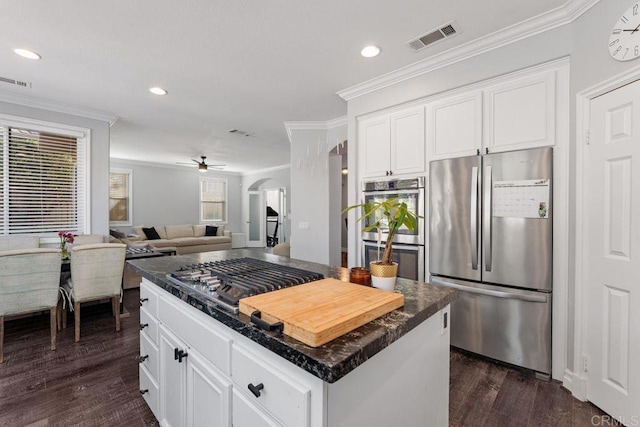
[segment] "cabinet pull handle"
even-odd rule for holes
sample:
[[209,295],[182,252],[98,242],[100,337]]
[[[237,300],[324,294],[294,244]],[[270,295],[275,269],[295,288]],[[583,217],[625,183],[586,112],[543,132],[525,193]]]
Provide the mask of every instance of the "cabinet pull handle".
[[145,390],[140,390],[140,393],[143,395],[149,392],[149,390],[147,389],[143,389]]
[[256,398],[259,398],[261,395],[261,390],[265,389],[264,388],[263,382],[255,386],[251,383],[248,386],[249,389]]
[[258,309],[251,314],[250,318],[251,322],[255,324],[258,328],[269,331],[273,331],[282,332],[283,330],[283,322],[278,322],[271,324],[261,319],[261,313]]
[[140,356],[139,359],[139,363],[143,363],[147,358],[148,360],[149,355],[144,355],[146,356]]
[[145,328],[149,326],[148,324],[140,324],[140,329],[141,331]]
[[186,358],[188,355],[188,353],[182,350],[177,349],[179,348],[174,348],[174,360],[178,360],[180,364],[181,363],[182,363],[183,358]]
[[148,301],[150,299],[148,298],[141,298],[139,299],[140,303],[140,306],[143,306],[143,303]]

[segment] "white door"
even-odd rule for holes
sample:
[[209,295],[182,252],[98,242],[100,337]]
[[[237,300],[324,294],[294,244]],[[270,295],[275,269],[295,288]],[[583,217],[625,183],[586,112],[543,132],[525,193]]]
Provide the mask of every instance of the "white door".
[[247,234],[248,238],[247,243],[248,247],[265,247],[265,224],[266,218],[263,206],[263,199],[261,191],[248,191],[249,203],[249,212],[247,222]]
[[628,426],[640,413],[640,297],[640,80],[591,100],[590,139],[585,160],[585,234],[587,257],[584,278],[584,288],[586,310],[585,353],[587,357],[587,399]]

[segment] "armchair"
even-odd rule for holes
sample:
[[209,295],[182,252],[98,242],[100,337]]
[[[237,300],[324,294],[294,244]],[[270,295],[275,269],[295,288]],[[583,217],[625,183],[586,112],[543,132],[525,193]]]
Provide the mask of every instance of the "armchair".
[[56,350],[56,308],[58,300],[61,263],[61,249],[34,248],[5,251],[0,252],[0,363],[3,363],[4,320],[5,316],[48,310],[50,311],[51,350]]
[[71,250],[71,278],[63,286],[73,303],[75,332],[75,341],[78,342],[80,338],[80,304],[84,302],[107,298],[111,298],[113,311],[116,318],[116,331],[120,331],[120,314],[119,305],[126,249],[126,244],[99,243],[74,246]]
[[40,237],[36,236],[24,235],[12,235],[10,236],[0,236],[0,251],[16,250],[23,249],[28,249],[39,248],[40,242]]

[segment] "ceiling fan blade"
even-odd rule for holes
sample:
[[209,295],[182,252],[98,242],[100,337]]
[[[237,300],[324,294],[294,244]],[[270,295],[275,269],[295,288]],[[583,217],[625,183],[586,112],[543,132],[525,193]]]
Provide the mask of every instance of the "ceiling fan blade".
[[194,159],[191,159],[192,161],[197,163],[200,164],[201,162]]
[[175,162],[175,164],[180,165],[190,166],[195,167],[196,165],[192,163],[182,162]]

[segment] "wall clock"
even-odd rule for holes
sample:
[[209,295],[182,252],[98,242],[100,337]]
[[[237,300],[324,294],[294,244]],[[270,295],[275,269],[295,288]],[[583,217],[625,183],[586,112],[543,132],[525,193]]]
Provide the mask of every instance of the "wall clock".
[[609,41],[609,51],[611,56],[615,59],[621,61],[629,61],[640,57],[640,1],[633,5],[621,16],[612,29]]

